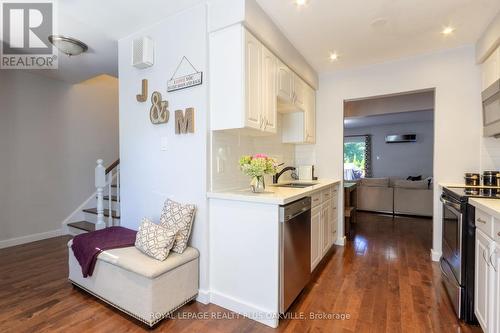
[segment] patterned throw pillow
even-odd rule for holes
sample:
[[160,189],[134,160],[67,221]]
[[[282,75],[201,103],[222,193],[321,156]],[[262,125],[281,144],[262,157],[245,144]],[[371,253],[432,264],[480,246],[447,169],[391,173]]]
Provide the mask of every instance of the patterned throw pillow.
[[196,209],[194,205],[188,204],[184,205],[168,199],[167,200],[164,205],[163,211],[160,220],[160,225],[168,229],[174,229],[178,230],[174,244],[171,250],[178,253],[183,253],[187,246],[195,214]]
[[136,236],[135,247],[147,255],[163,262],[167,257],[174,243],[176,234],[177,234],[176,229],[168,229],[154,223],[147,218],[143,218]]

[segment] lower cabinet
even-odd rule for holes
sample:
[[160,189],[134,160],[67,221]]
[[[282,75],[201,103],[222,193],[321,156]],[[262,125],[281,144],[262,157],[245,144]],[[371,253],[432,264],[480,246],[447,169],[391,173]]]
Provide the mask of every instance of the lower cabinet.
[[481,327],[485,333],[498,333],[500,329],[500,273],[498,272],[500,265],[500,259],[497,254],[497,250],[498,244],[482,231],[477,228],[476,230],[475,269],[474,310]]
[[322,258],[320,243],[321,244],[320,236],[321,236],[321,207],[314,207],[311,212],[311,271],[316,267]]
[[[337,221],[336,214],[337,196],[331,196],[335,193],[336,186],[320,192],[324,192],[318,197],[322,199],[313,200],[313,207],[311,211],[311,271],[313,271],[330,249],[335,240],[337,227],[336,223]],[[313,198],[318,198],[317,194],[313,194]]]

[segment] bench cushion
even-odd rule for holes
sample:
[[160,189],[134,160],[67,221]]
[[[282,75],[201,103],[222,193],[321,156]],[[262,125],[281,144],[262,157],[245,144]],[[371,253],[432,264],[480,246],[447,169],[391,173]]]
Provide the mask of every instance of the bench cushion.
[[[127,247],[118,249],[106,250],[99,254],[97,260],[101,260],[129,271],[148,278],[153,279],[199,257],[199,252],[195,248],[189,247],[181,254],[170,252],[170,253],[165,261],[159,261],[144,254],[135,247]],[[71,248],[72,240],[70,240],[67,246]]]

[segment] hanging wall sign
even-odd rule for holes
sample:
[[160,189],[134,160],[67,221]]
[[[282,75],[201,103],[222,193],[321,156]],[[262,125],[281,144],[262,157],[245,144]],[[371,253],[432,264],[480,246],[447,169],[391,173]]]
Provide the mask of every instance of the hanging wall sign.
[[[203,84],[202,83],[203,73],[197,70],[187,58],[184,55],[171,78],[167,84],[167,91],[170,92],[187,88]],[[189,66],[187,74],[183,75],[178,75],[179,70],[181,66],[186,67],[188,64]]]

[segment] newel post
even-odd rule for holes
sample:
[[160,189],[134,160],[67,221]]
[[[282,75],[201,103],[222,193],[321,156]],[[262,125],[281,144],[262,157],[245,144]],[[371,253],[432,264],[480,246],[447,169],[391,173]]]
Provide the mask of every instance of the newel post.
[[96,230],[98,230],[106,228],[106,225],[104,221],[104,214],[103,195],[105,184],[106,186],[105,167],[103,166],[103,162],[102,158],[97,160],[97,165],[95,169],[95,184],[97,192],[97,217]]

